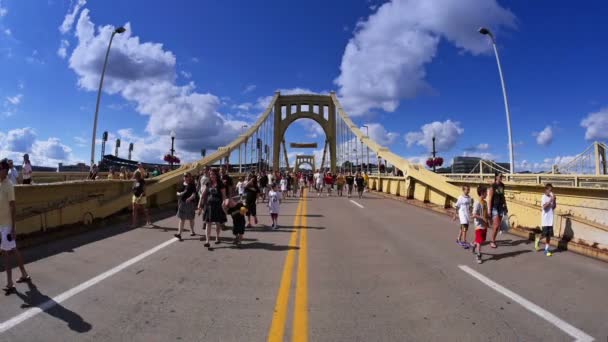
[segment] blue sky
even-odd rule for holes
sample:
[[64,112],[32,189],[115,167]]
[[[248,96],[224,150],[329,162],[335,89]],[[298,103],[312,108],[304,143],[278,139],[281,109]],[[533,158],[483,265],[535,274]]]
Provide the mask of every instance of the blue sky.
[[[102,101],[98,132],[109,131],[112,138],[121,137],[123,144],[120,154],[125,157],[128,142],[135,142],[134,158],[157,162],[168,149],[170,129],[176,129],[178,155],[187,160],[194,160],[203,146],[210,150],[235,138],[241,125],[251,123],[262,110],[263,99],[277,90],[322,92],[335,90],[356,123],[373,127],[371,136],[399,154],[417,161],[426,159],[431,135],[438,136],[440,155],[449,160],[456,155],[478,155],[501,161],[508,161],[506,122],[496,63],[486,38],[474,32],[479,25],[488,25],[496,34],[511,106],[516,161],[519,169],[542,170],[571,159],[595,140],[608,140],[608,93],[606,89],[608,50],[602,40],[608,32],[608,3],[591,0],[582,5],[567,1],[537,2],[480,0],[392,1],[385,2],[361,0],[309,1],[181,1],[179,7],[160,0],[110,1],[59,0],[39,1],[0,0],[0,154],[14,158],[26,152],[32,154],[35,164],[88,161],[97,84],[107,41],[114,26],[127,25],[128,32],[115,38]],[[323,134],[313,122],[299,121],[287,130],[287,142],[317,142],[322,146]],[[298,152],[320,154],[319,150]]]

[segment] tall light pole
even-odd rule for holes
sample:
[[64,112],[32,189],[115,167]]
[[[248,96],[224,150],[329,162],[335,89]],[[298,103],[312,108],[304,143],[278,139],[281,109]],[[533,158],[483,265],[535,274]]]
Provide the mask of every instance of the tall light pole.
[[496,59],[498,67],[499,74],[501,82],[505,108],[507,120],[508,134],[509,145],[510,159],[510,173],[513,174],[514,172],[514,156],[512,138],[511,124],[510,119],[510,111],[508,103],[506,88],[500,61],[495,39],[491,31],[488,28],[482,27],[477,31],[483,35],[487,35],[490,39],[492,44]]
[[[171,157],[175,156],[174,155],[175,150],[174,149],[174,143],[176,135],[175,131],[173,129],[170,133],[171,141],[171,147],[170,151],[171,153]],[[171,165],[171,169],[173,169],[173,160],[172,158],[170,165]]]
[[[369,173],[369,147],[366,143],[367,164],[366,162],[366,172]],[[368,125],[363,125],[362,128],[363,126],[366,130],[366,136],[368,139],[369,141],[369,129]]]
[[117,27],[111,35],[111,37],[108,46],[102,71],[101,76],[100,82],[98,90],[94,120],[92,137],[91,156],[91,166],[95,164],[94,159],[95,147],[96,137],[96,133],[98,118],[98,114],[103,83],[104,78],[108,60],[110,50],[113,39],[116,34],[121,34],[127,30],[123,27]]

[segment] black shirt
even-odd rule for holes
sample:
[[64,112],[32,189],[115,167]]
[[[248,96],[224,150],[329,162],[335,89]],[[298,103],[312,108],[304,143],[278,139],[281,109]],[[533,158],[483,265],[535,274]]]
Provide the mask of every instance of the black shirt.
[[250,185],[245,188],[246,202],[251,203],[255,203],[257,196],[257,195],[260,191],[260,190],[256,183],[255,185]]
[[237,227],[244,227],[246,223],[245,218],[245,216],[240,213],[240,209],[245,206],[240,202],[233,207],[228,209],[228,214],[230,214],[232,218],[234,226]]
[[346,183],[349,185],[353,185],[354,183],[354,177],[352,176],[346,176],[345,179],[346,179]]
[[137,197],[139,197],[143,194],[144,194],[145,185],[145,181],[142,179],[134,181],[132,188],[133,195]]
[[262,177],[261,175],[259,182],[261,187],[266,187],[268,185],[269,179],[268,181],[268,177],[267,175],[263,175]]
[[362,188],[364,185],[364,178],[362,177],[356,177],[356,183],[358,188]]
[[498,209],[502,210],[506,205],[504,190],[504,184],[502,183],[498,184],[494,183],[492,185],[493,190],[492,203],[492,209]]
[[222,199],[222,195],[221,190],[225,188],[222,182],[217,182],[217,183],[214,187],[210,184],[208,185],[207,190],[208,192],[207,203],[217,204],[221,204]]
[[224,184],[227,188],[231,188],[233,186],[233,182],[231,177],[227,174],[225,174],[221,176],[221,179]]
[[181,197],[181,201],[185,201],[193,195],[191,194],[196,194],[197,192],[196,186],[193,182],[188,184],[182,184],[180,188],[179,192],[182,193]]

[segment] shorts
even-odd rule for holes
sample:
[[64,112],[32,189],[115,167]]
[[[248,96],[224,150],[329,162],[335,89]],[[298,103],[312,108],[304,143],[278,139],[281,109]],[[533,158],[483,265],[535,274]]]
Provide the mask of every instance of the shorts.
[[492,211],[492,218],[499,217],[499,216],[501,217],[505,216],[506,213],[505,213],[504,209],[500,209],[500,210],[493,208]]
[[27,185],[31,184],[32,179],[30,178],[26,179],[23,179],[22,184]]
[[553,230],[553,226],[543,226],[541,236],[544,237],[552,237],[554,233]]
[[270,216],[271,214],[271,218],[276,220],[278,217],[278,213],[271,213]]
[[146,205],[147,203],[147,201],[146,196],[142,196],[138,198],[134,194],[132,198],[132,203],[138,205]]
[[461,224],[460,227],[460,229],[466,232],[468,230],[469,226],[469,224]]
[[476,229],[475,232],[475,242],[479,244],[481,244],[486,241],[487,229]]
[[11,228],[7,227],[4,227],[0,228],[1,239],[0,244],[0,250],[5,251],[10,251],[16,249],[16,241],[15,236],[12,236],[12,237],[11,241],[8,241],[8,236],[11,232]]

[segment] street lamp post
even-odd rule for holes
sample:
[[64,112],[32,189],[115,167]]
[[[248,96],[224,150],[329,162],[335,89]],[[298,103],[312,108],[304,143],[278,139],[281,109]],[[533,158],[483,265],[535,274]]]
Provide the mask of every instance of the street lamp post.
[[[367,164],[366,171],[368,173],[370,172],[369,167],[369,147],[366,143]],[[368,139],[369,141],[369,127],[366,125],[361,126],[364,127],[366,130],[366,136]]]
[[95,164],[94,159],[95,147],[96,137],[96,133],[98,118],[98,114],[103,83],[106,69],[110,50],[113,39],[116,34],[121,34],[127,30],[123,27],[117,27],[111,35],[111,36],[106,53],[101,75],[100,82],[98,90],[94,120],[92,137],[91,156],[91,165]]
[[[170,151],[171,153],[171,157],[175,156],[174,155],[175,150],[174,149],[174,143],[176,134],[175,131],[172,130],[170,133],[171,141],[171,147]],[[173,169],[173,157],[171,160],[170,166],[171,164],[171,169]]]
[[356,159],[355,170],[356,173],[358,170],[358,165],[359,161],[358,158],[357,149],[355,148],[354,147],[353,151],[355,155]]
[[506,88],[500,61],[495,39],[491,31],[488,28],[482,27],[477,31],[482,35],[486,35],[490,38],[496,58],[502,89],[507,120],[508,136],[509,143],[510,161],[510,173],[513,174],[514,172],[514,156],[512,138],[511,124],[510,119],[510,111],[508,103]]

